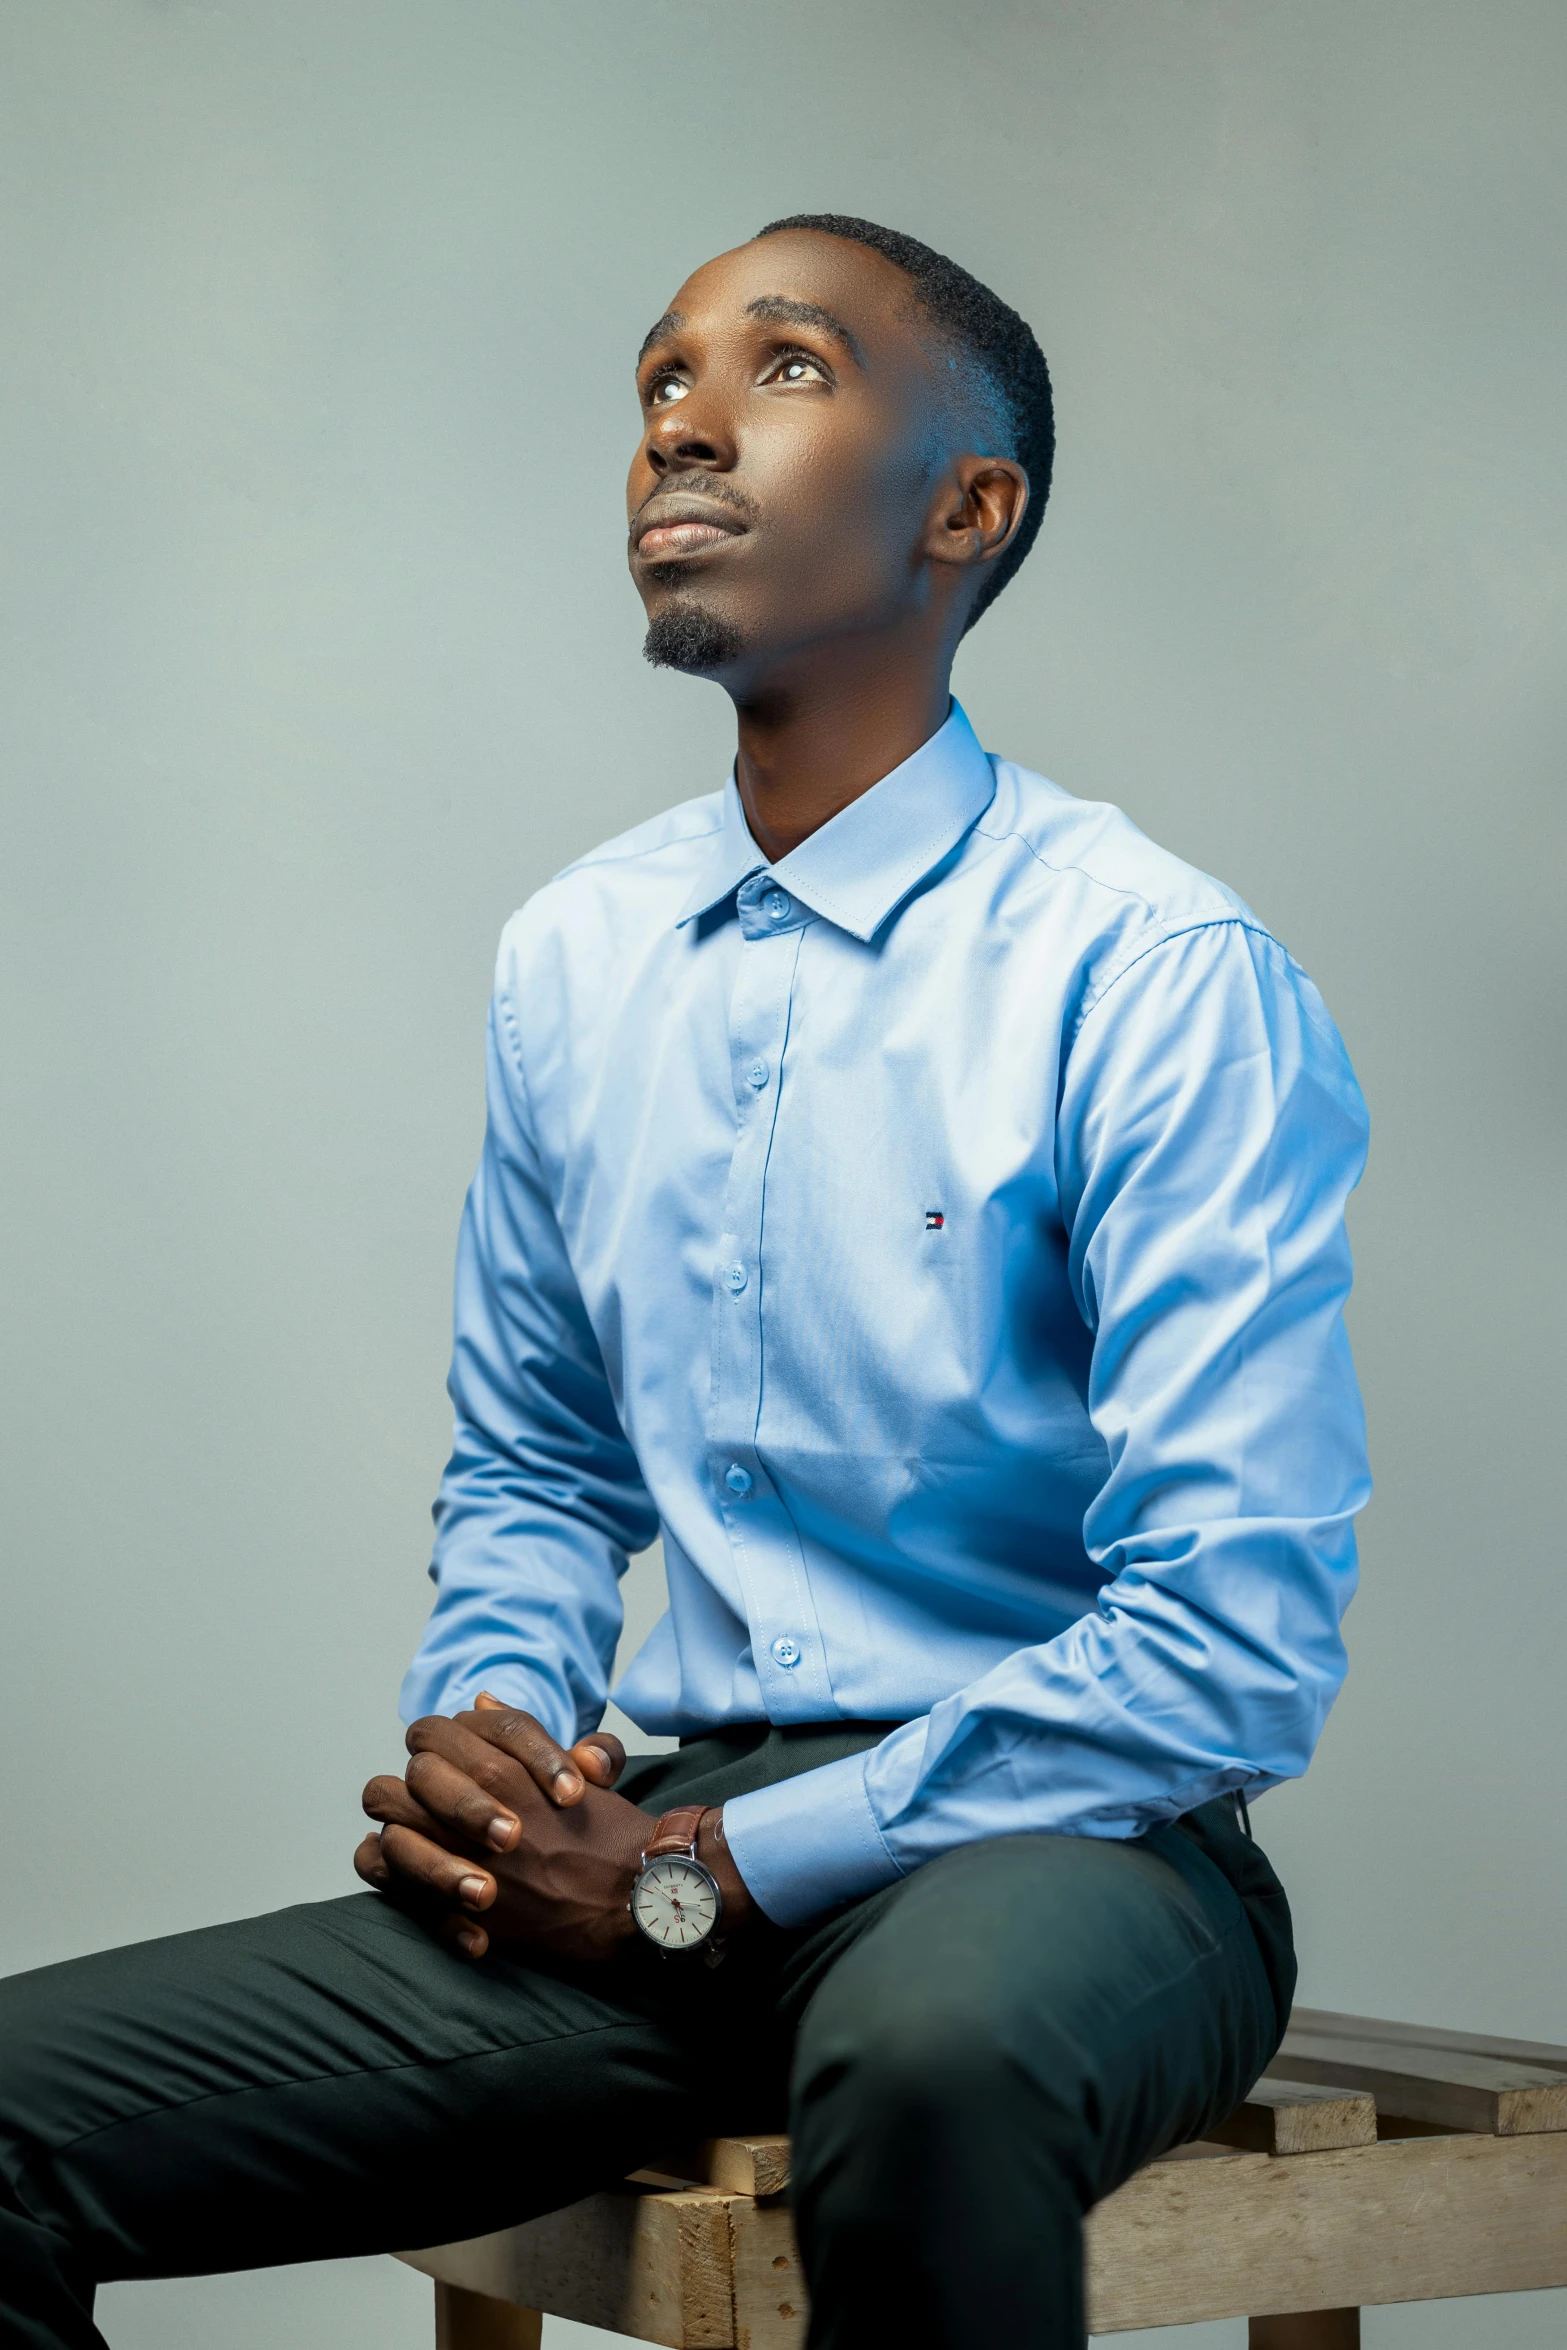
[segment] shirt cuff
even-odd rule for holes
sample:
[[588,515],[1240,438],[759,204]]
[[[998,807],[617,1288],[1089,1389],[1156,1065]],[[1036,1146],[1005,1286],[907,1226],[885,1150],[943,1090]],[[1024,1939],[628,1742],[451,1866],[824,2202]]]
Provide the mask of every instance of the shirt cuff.
[[723,1806],[724,1837],[742,1879],[763,1912],[777,1925],[791,1928],[893,1882],[902,1874],[888,1851],[872,1812],[866,1786],[866,1754],[845,1758],[729,1800]]

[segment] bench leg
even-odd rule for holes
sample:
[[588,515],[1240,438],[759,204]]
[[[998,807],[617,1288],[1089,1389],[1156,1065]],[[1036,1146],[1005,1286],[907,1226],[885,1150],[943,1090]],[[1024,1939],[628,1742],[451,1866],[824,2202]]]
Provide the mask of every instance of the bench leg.
[[435,2350],[541,2350],[542,2317],[539,2313],[504,2303],[459,2287],[437,2282],[435,2286]]
[[1248,2350],[1361,2350],[1360,2309],[1353,2307],[1330,2310],[1250,2318],[1248,2334]]

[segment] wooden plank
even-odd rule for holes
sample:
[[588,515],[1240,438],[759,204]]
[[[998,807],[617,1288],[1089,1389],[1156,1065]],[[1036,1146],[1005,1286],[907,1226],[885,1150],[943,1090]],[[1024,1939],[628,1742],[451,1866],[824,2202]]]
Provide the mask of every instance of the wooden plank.
[[[1148,2167],[1090,2215],[1087,2232],[1089,2321],[1096,2334],[1230,2317],[1319,2316],[1370,2304],[1567,2286],[1567,2132],[1531,2135],[1427,2137],[1276,2157],[1202,2147]],[[432,2276],[476,2293],[684,2350],[800,2350],[808,2308],[787,2206],[701,2189],[654,2195],[604,2194],[514,2230],[403,2257]]]
[[1292,2016],[1285,2046],[1294,2038],[1367,2039],[1399,2046],[1486,2056],[1567,2074],[1567,2046],[1350,2015],[1297,2007]]
[[1282,2081],[1263,2076],[1240,2108],[1207,2134],[1210,2140],[1244,2150],[1282,2156],[1374,2143],[1377,2137],[1376,2099],[1370,2093],[1337,2085]]
[[1212,2161],[1152,2164],[1094,2210],[1087,2226],[1090,2331],[1104,2333],[1237,2316],[1263,2316],[1567,2285],[1567,2134],[1424,2137],[1277,2159],[1239,2152]]
[[542,2314],[512,2306],[440,2281],[435,2282],[435,2350],[541,2350]]
[[1567,2130],[1567,2078],[1547,2069],[1463,2051],[1430,2051],[1408,2044],[1302,2035],[1287,2042],[1269,2065],[1270,2078],[1338,2085],[1372,2092],[1381,2110],[1456,2129],[1508,2135]]
[[1252,2318],[1248,2328],[1248,2350],[1361,2350],[1360,2310],[1343,2309]]
[[778,2134],[746,2138],[722,2138],[703,2141],[706,2183],[723,2191],[753,2197],[765,2197],[784,2193],[790,2180],[790,2141],[787,2135]]
[[399,2255],[411,2266],[466,2291],[667,2346],[669,2350],[731,2350],[734,2341],[728,2196],[696,2190],[659,2194],[611,2193],[598,2195],[517,2227],[459,2243]]
[[658,2184],[683,2182],[706,2185],[724,2192],[760,2197],[780,2194],[787,2189],[790,2173],[790,2141],[786,2134],[772,2134],[739,2138],[710,2138],[656,2157],[645,2169],[630,2174],[635,2181]]
[[760,2204],[736,2200],[730,2207],[736,2350],[803,2350],[809,2311],[808,2297],[788,2207],[780,2203]]

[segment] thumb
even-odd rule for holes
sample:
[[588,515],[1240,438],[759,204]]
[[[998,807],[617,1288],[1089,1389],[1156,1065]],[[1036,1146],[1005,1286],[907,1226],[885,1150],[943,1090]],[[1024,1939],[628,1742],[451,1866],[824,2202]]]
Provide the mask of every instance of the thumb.
[[623,1744],[613,1733],[595,1732],[578,1741],[572,1750],[572,1759],[590,1782],[600,1787],[613,1787],[622,1772],[627,1758]]

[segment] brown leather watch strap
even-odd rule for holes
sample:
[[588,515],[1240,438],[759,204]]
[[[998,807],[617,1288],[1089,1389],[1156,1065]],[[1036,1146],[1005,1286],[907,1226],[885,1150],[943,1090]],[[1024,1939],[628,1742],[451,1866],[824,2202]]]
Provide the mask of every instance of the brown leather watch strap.
[[653,1835],[645,1849],[645,1859],[673,1852],[689,1853],[696,1844],[701,1821],[709,1807],[704,1804],[674,1809],[663,1814],[656,1823]]

